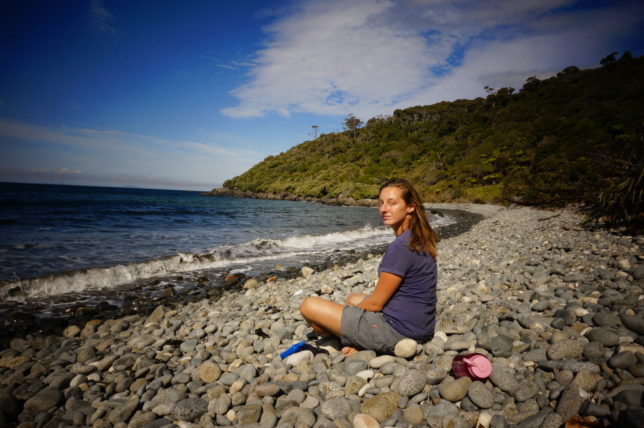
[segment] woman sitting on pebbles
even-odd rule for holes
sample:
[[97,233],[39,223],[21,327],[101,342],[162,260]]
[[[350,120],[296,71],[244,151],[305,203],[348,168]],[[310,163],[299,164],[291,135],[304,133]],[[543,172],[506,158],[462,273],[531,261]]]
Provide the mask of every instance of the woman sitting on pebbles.
[[379,193],[379,210],[384,224],[393,228],[396,238],[388,247],[378,268],[379,279],[372,294],[352,293],[346,298],[344,305],[315,296],[305,298],[300,307],[301,313],[317,334],[323,336],[335,335],[339,337],[345,346],[342,350],[343,354],[350,355],[361,349],[370,349],[382,353],[393,353],[396,343],[405,338],[412,338],[421,343],[430,340],[433,336],[435,325],[436,295],[436,261],[438,237],[429,224],[419,194],[406,179],[392,179],[382,186]]

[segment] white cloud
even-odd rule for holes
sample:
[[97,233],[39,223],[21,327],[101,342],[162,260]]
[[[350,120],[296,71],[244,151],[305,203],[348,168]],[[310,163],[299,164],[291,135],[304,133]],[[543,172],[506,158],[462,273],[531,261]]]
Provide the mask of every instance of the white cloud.
[[238,106],[224,109],[223,113],[233,117],[260,116],[269,111],[276,111],[286,115],[292,112],[307,112],[337,114],[346,113],[349,107],[360,104],[387,104],[396,98],[413,90],[422,79],[426,69],[436,62],[421,36],[398,28],[379,25],[376,18],[393,5],[389,2],[364,1],[309,3],[306,8],[277,23],[270,28],[272,40],[267,47],[258,53],[257,66],[253,69],[251,82],[237,89],[232,93],[241,101]]
[[90,18],[94,29],[99,32],[113,36],[118,36],[118,32],[112,24],[114,17],[112,13],[108,9],[104,7],[102,0],[90,0]]
[[71,170],[67,168],[62,168],[55,170],[43,168],[37,168],[33,169],[26,169],[26,172],[34,174],[52,175],[78,175],[83,173],[79,170]]
[[21,140],[53,143],[88,150],[114,151],[142,149],[147,151],[151,146],[168,151],[182,151],[199,152],[204,154],[222,156],[230,158],[246,158],[258,154],[252,150],[232,150],[220,145],[211,143],[190,141],[178,141],[115,130],[106,130],[79,128],[52,128],[4,118],[0,118],[0,137],[7,137]]
[[614,49],[614,44],[625,33],[635,31],[642,22],[642,7],[636,2],[619,2],[613,7],[574,11],[575,0],[528,0],[513,2],[505,0],[460,1],[434,0],[410,0],[395,2],[387,0],[362,0],[350,1],[333,0],[324,2],[306,1],[268,27],[265,47],[256,52],[256,59],[248,76],[249,81],[231,92],[239,101],[237,105],[223,109],[222,113],[230,117],[258,117],[273,112],[283,115],[295,113],[335,114],[342,115],[352,112],[364,119],[407,106],[481,95],[485,83],[495,87],[512,85],[518,87],[531,75],[546,76],[568,65],[586,66],[597,63],[600,58]]

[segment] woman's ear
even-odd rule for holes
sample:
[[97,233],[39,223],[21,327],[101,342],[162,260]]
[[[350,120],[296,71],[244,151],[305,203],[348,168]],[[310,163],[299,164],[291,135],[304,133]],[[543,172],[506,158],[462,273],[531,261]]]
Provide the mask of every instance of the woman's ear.
[[413,205],[409,205],[407,208],[407,214],[410,214],[414,212],[415,210],[415,206]]

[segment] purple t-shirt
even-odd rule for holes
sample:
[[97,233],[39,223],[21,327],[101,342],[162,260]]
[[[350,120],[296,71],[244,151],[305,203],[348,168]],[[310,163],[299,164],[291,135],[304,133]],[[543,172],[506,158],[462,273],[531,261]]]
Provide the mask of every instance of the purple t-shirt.
[[397,331],[407,337],[423,342],[429,340],[433,336],[435,325],[436,297],[436,287],[437,277],[435,260],[430,254],[413,252],[409,247],[408,243],[411,236],[411,230],[406,230],[389,245],[378,268],[378,273],[387,272],[402,277],[403,281],[383,309],[384,319]]

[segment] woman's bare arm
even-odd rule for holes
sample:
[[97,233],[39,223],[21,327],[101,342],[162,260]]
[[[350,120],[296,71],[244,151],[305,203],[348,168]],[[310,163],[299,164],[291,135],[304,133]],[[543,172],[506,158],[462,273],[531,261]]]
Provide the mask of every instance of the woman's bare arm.
[[382,272],[376,285],[374,292],[367,296],[363,301],[356,305],[358,307],[367,311],[376,312],[381,311],[403,281],[402,277],[386,272]]

